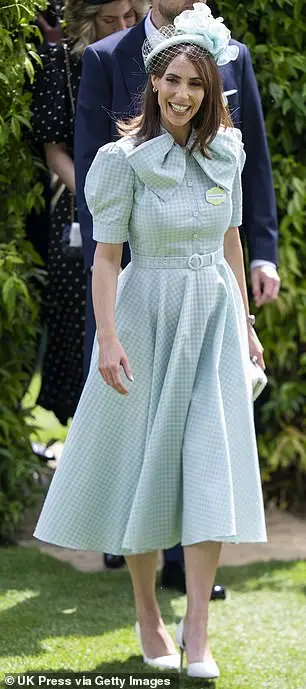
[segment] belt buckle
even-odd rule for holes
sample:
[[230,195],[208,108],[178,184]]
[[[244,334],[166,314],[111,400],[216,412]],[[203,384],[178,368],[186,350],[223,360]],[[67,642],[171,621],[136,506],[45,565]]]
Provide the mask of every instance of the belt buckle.
[[198,254],[199,253],[194,253],[196,254],[191,255],[188,260],[188,266],[193,270],[197,270],[203,267],[204,265],[204,260],[203,256]]

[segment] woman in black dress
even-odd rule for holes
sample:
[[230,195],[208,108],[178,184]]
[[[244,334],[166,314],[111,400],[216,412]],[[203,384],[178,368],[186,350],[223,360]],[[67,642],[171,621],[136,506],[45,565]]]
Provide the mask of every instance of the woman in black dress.
[[[66,0],[64,10],[66,25],[66,38],[58,45],[50,45],[41,56],[43,67],[39,72],[34,86],[32,108],[33,116],[32,121],[33,133],[37,142],[44,145],[47,166],[57,177],[58,182],[52,214],[48,250],[48,282],[45,301],[46,307],[45,319],[48,333],[47,347],[43,365],[41,390],[37,403],[47,409],[53,411],[61,423],[65,424],[74,413],[81,393],[83,380],[83,346],[85,318],[86,281],[80,246],[78,256],[65,251],[62,239],[65,228],[68,228],[68,237],[72,220],[77,221],[77,210],[75,206],[75,189],[73,155],[74,114],[81,73],[82,55],[87,45],[116,31],[133,25],[145,15],[147,10],[147,0]],[[80,244],[77,232],[76,243]]]

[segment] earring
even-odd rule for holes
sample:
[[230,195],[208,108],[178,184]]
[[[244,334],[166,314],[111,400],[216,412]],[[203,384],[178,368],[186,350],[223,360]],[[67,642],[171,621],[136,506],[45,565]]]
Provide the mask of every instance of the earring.
[[153,92],[156,93],[158,92],[158,89],[155,87],[153,87]]

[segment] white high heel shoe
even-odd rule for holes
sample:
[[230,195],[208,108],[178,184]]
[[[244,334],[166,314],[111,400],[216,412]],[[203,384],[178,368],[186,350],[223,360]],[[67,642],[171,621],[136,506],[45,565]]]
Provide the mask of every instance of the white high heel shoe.
[[143,662],[148,665],[162,669],[171,669],[180,670],[180,655],[177,653],[159,657],[153,658],[147,657],[144,651],[142,643],[140,627],[138,620],[135,625],[136,635],[137,633],[138,640],[143,657]]
[[[187,667],[187,676],[208,679],[216,679],[220,676],[220,672],[217,665],[214,660],[208,660],[206,661],[189,663]],[[183,666],[183,659],[185,648],[184,635],[183,637],[184,629],[184,620],[182,619],[178,625],[176,631],[176,639],[179,646],[181,650],[181,671]]]

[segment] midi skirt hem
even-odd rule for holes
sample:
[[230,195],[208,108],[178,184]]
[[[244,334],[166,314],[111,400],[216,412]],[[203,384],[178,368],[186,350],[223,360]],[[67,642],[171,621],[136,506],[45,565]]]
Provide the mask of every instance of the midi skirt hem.
[[[94,551],[104,553],[111,553],[115,555],[127,556],[147,553],[162,550],[167,550],[177,545],[177,541],[175,542],[160,543],[152,546],[146,549],[138,549],[140,548],[130,549],[119,547],[109,542],[98,543],[89,545],[83,541],[61,540],[59,539],[45,540],[41,538],[34,532],[33,536],[38,540],[60,547],[67,548],[74,550]],[[267,536],[263,534],[251,538],[249,536],[243,537],[239,537],[235,535],[220,536],[204,535],[200,541],[182,543],[182,546],[189,546],[204,542],[217,542],[233,544],[254,543],[267,543]]]

